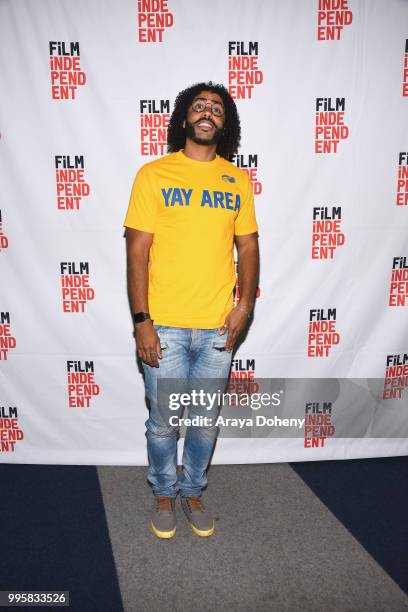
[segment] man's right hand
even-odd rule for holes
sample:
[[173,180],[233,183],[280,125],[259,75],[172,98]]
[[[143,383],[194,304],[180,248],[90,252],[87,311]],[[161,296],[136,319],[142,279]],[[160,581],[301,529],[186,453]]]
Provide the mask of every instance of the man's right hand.
[[137,351],[137,355],[147,364],[153,367],[159,367],[158,359],[162,359],[162,355],[160,345],[160,340],[151,320],[148,320],[135,324],[135,336]]

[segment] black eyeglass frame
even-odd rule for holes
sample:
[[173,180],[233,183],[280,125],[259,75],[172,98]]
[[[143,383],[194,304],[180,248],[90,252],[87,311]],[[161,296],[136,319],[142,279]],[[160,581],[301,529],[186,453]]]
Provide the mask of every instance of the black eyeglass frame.
[[[197,98],[191,103],[191,107],[194,112],[202,112],[206,108],[209,103],[210,105],[211,113],[217,117],[223,117],[225,113],[225,110],[223,106],[220,102],[216,101],[209,100],[204,98]],[[198,104],[197,103],[201,104],[205,103],[203,107],[198,109],[194,107]],[[221,114],[214,113],[214,107],[221,110]]]

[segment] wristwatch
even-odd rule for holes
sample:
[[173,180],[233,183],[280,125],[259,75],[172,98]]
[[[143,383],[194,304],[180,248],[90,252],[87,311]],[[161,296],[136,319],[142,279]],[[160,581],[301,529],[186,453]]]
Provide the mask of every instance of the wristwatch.
[[140,312],[136,313],[133,313],[133,322],[136,324],[144,321],[149,319],[150,321],[151,319],[150,314],[145,312]]

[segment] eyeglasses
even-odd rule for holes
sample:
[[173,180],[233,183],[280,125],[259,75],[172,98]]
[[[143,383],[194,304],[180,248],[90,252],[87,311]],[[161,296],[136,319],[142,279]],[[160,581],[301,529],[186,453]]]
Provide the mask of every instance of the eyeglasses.
[[192,102],[191,108],[196,112],[203,112],[207,105],[210,104],[211,113],[215,116],[220,117],[224,116],[224,108],[221,103],[217,102],[213,102],[213,101],[202,98],[198,98]]

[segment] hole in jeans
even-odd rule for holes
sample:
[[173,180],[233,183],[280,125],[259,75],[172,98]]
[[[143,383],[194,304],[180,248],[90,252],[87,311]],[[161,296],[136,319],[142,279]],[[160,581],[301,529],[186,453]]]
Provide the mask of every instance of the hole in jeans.
[[218,351],[225,351],[226,349],[226,343],[214,342],[212,346],[212,347]]

